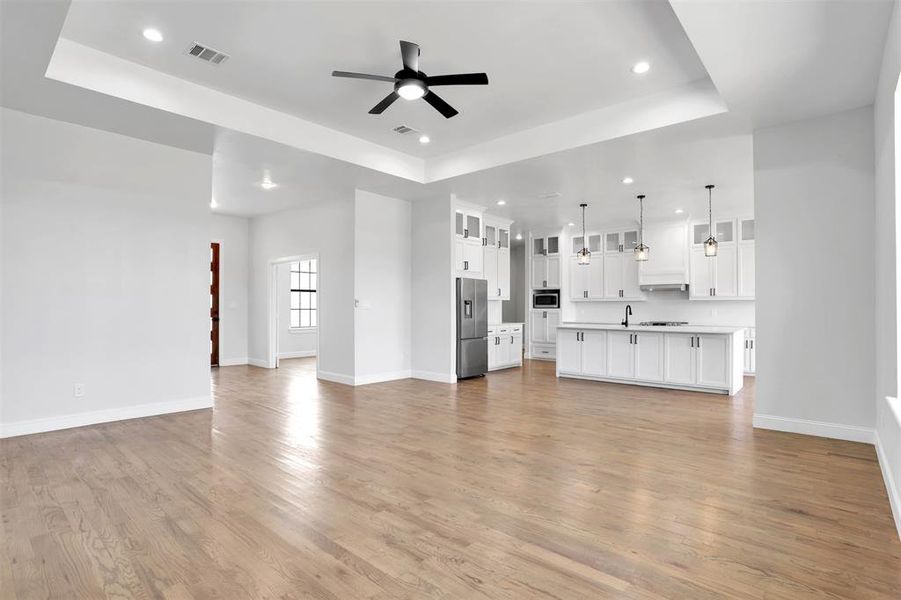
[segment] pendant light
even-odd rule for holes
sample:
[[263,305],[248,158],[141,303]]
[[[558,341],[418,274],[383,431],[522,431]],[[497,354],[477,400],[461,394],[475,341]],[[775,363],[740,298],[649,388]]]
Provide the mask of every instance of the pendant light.
[[580,204],[582,212],[582,231],[583,247],[578,253],[578,265],[590,265],[590,252],[588,248],[585,223],[585,210],[587,207],[586,203]]
[[717,248],[718,244],[715,238],[714,233],[712,215],[712,189],[716,186],[709,184],[704,187],[708,190],[708,202],[709,224],[709,237],[704,243],[704,253],[706,257],[715,257],[717,254]]
[[647,261],[649,257],[649,252],[650,248],[643,243],[643,200],[646,195],[638,195],[637,198],[639,200],[640,210],[640,223],[638,240],[638,244],[634,249],[634,257],[636,261]]

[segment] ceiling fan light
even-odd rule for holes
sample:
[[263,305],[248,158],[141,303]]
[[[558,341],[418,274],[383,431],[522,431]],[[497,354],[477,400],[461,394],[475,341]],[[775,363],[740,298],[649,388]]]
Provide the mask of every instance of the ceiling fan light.
[[405,100],[413,100],[421,98],[425,95],[426,90],[424,84],[418,80],[404,80],[398,84],[397,91],[398,95]]

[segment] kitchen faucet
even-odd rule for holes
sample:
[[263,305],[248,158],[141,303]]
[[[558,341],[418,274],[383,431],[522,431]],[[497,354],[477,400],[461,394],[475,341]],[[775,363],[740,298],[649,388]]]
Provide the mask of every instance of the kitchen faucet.
[[631,305],[626,305],[625,310],[625,318],[621,323],[624,327],[628,327],[629,325],[629,316],[632,315],[632,310]]

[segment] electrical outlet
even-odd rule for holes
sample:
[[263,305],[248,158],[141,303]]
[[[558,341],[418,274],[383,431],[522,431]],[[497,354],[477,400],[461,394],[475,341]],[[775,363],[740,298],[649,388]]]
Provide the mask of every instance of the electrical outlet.
[[84,397],[85,393],[85,387],[83,383],[75,383],[73,387],[73,393],[74,397]]

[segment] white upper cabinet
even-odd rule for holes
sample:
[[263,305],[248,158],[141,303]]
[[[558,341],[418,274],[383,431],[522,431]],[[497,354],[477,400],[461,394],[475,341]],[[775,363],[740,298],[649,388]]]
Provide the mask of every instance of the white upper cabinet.
[[756,296],[755,273],[755,247],[756,225],[755,219],[751,218],[739,219],[738,270],[738,297],[752,299]]
[[455,247],[455,265],[456,275],[461,277],[484,278],[484,258],[482,232],[482,211],[477,207],[462,204],[456,208],[454,217]]
[[601,255],[592,256],[591,262],[587,265],[578,264],[578,257],[574,256],[569,258],[569,277],[570,299],[574,301],[602,300],[604,292],[604,262]]
[[560,289],[560,256],[547,256],[540,255],[532,257],[532,289]]
[[755,299],[754,263],[756,225],[753,217],[714,221],[718,246],[716,257],[708,257],[704,255],[703,244],[709,236],[709,224],[700,222],[692,224],[692,247],[690,253],[690,298],[694,300],[714,300]]
[[485,214],[481,223],[483,234],[480,247],[483,254],[483,278],[487,280],[488,300],[510,300],[510,229],[511,221]]
[[560,252],[559,242],[560,240],[559,236],[548,236],[546,237],[539,237],[533,238],[533,255],[558,255]]

